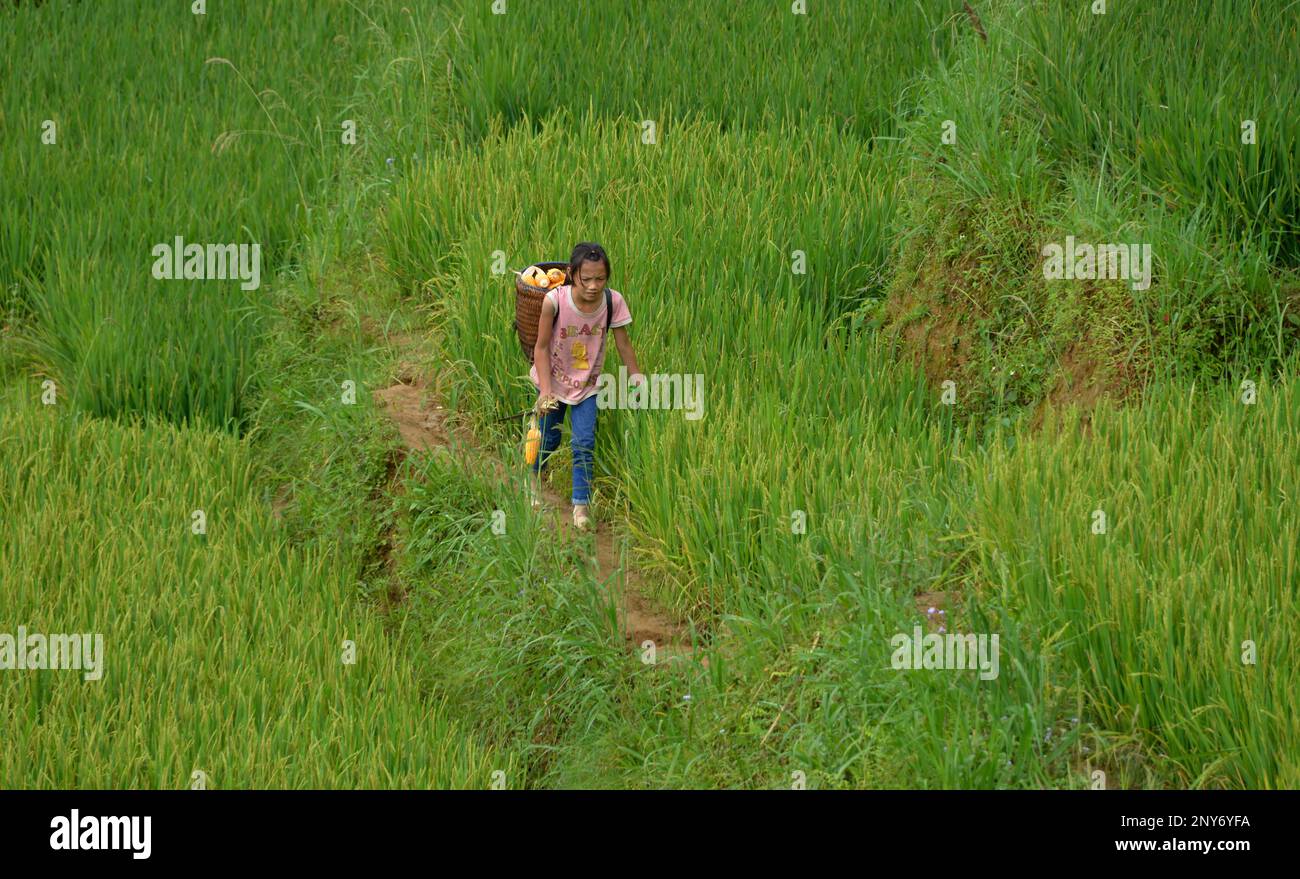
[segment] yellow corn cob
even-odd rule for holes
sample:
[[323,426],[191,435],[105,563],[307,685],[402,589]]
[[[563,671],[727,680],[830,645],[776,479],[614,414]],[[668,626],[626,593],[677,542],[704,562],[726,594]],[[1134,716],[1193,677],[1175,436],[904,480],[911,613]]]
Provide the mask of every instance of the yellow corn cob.
[[538,428],[536,415],[530,417],[529,428],[527,432],[526,447],[526,463],[530,466],[536,462],[539,453],[541,436],[540,430]]

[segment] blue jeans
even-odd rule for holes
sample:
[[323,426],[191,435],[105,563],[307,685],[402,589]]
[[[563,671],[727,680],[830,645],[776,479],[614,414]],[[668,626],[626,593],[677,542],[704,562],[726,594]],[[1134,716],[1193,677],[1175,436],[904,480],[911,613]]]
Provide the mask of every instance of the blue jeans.
[[585,505],[589,503],[589,496],[597,411],[597,395],[593,394],[580,403],[572,406],[559,401],[556,408],[544,414],[538,423],[542,436],[541,448],[537,459],[532,468],[534,473],[540,473],[547,459],[558,448],[561,438],[560,425],[564,419],[566,410],[573,409],[570,424],[572,436],[573,482],[572,504]]

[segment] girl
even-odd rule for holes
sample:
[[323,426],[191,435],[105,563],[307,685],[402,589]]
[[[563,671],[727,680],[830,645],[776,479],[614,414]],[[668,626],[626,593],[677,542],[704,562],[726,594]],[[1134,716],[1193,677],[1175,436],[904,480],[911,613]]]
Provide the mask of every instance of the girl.
[[[606,352],[606,317],[620,356],[630,372],[629,385],[644,382],[625,327],[633,321],[622,294],[610,288],[612,314],[607,314],[605,291],[611,268],[609,258],[599,244],[580,241],[573,250],[569,265],[570,284],[551,290],[543,301],[530,377],[539,390],[535,408],[541,417],[542,444],[528,486],[533,509],[540,507],[540,494],[537,483],[547,457],[559,447],[560,425],[567,410],[572,409],[573,521],[577,529],[585,529],[590,522],[588,511],[597,409],[597,384]],[[549,364],[549,369],[538,369],[538,364]]]

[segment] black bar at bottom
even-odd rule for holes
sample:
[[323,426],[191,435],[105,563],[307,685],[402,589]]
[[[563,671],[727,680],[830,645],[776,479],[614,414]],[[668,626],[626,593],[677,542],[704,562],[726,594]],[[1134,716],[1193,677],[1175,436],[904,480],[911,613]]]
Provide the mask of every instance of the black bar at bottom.
[[1277,857],[1292,850],[1287,818],[1300,804],[1296,792],[988,791],[766,792],[258,791],[0,791],[0,853],[7,865],[35,860],[74,868],[82,861],[125,868],[157,864],[212,867],[283,863],[299,869],[317,864],[330,869],[431,856],[493,865],[538,867],[557,858],[590,860],[608,852],[623,867],[722,864],[730,870],[751,859],[769,869],[785,859],[813,867],[831,852],[855,853],[865,866],[881,857],[920,858],[953,866],[1004,852],[1017,862],[1042,857],[1044,864],[1086,864],[1101,860],[1164,859],[1180,865],[1191,859],[1225,867],[1262,854]]

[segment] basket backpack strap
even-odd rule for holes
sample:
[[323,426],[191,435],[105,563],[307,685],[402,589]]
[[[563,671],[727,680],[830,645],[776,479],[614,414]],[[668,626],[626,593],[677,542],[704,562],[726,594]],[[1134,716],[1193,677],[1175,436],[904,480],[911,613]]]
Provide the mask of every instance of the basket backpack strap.
[[612,295],[608,287],[605,288],[605,298],[607,310],[606,324],[604,333],[602,337],[602,354],[604,352],[612,318]]

